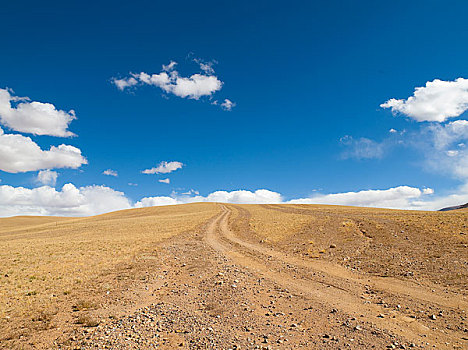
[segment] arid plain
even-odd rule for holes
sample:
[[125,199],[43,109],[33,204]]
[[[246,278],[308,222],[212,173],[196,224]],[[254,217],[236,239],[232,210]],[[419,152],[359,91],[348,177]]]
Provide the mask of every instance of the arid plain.
[[468,345],[468,211],[424,212],[313,205],[240,205],[209,203],[135,209],[86,218],[22,217],[0,219],[0,347],[7,349],[284,349],[358,349],[411,348],[466,349]]

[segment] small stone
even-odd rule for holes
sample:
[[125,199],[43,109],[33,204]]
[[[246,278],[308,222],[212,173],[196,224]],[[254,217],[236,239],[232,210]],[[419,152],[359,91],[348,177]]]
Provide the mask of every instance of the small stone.
[[384,318],[385,316],[382,314],[380,314],[376,317],[380,318]]
[[362,330],[362,327],[358,325],[357,326],[356,325],[354,329],[359,331]]
[[330,244],[330,248],[336,248],[336,245],[334,244]]
[[435,320],[436,320],[436,316],[435,315],[431,315],[430,318],[430,319]]

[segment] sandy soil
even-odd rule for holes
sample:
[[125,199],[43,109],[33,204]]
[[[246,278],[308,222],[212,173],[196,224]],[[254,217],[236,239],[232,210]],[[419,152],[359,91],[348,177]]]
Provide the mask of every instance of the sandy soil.
[[[44,328],[30,333],[0,338],[3,348],[112,349],[296,349],[353,349],[416,348],[465,349],[468,345],[468,301],[466,292],[468,255],[466,229],[468,222],[468,212],[433,213],[338,207],[277,205],[230,205],[212,204],[202,210],[204,222],[177,234],[166,235],[161,241],[145,242],[152,245],[137,255],[132,264],[115,265],[104,274],[97,274],[80,293],[81,302],[74,298],[74,305],[64,303]],[[144,217],[152,211],[145,208],[146,212],[130,211],[132,216]],[[10,318],[10,328],[24,323],[13,323]]]

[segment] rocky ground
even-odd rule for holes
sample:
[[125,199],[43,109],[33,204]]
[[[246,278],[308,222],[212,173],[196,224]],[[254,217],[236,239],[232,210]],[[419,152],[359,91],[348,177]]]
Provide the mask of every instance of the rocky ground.
[[76,326],[42,332],[34,340],[21,344],[21,348],[93,349],[348,349],[409,349],[413,348],[464,349],[468,348],[467,299],[457,288],[449,288],[426,281],[373,274],[350,267],[346,262],[339,264],[328,258],[318,259],[287,248],[292,244],[266,242],[252,233],[246,234],[245,209],[231,205],[221,206],[222,210],[202,228],[165,240],[152,254],[144,257],[153,263],[145,267],[148,271],[123,290],[110,290],[112,298],[101,300],[100,307],[77,307],[72,317]]
[[68,339],[58,339],[55,343],[58,348],[111,349],[181,348],[186,349],[353,349],[466,348],[468,336],[466,326],[466,300],[461,298],[453,299],[449,295],[402,282],[357,275],[345,269],[300,259],[251,242],[242,241],[228,227],[228,218],[232,209],[225,208],[224,212],[199,233],[186,234],[166,243],[159,256],[161,264],[153,279],[147,280],[144,284],[146,306],[139,308],[130,314],[102,319],[97,327],[78,328]]

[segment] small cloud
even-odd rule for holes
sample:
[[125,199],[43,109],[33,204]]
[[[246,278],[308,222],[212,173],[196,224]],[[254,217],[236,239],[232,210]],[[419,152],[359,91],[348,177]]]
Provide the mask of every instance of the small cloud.
[[193,74],[187,77],[181,76],[175,68],[177,64],[174,60],[167,65],[163,65],[161,73],[151,74],[143,72],[136,74],[130,74],[130,76],[122,79],[112,79],[113,84],[120,90],[124,90],[130,87],[141,84],[156,86],[163,90],[166,94],[173,94],[179,97],[198,100],[204,96],[211,96],[222,88],[223,82],[211,73],[210,66],[204,64],[205,74]]
[[388,131],[391,133],[397,133],[397,130],[393,128],[392,128]]
[[144,174],[165,174],[170,173],[177,170],[181,168],[185,165],[182,163],[177,161],[173,161],[169,162],[163,161],[157,167],[149,168],[151,169],[146,169],[141,172]]
[[181,193],[183,195],[199,195],[199,191],[198,191],[191,189],[189,191]]
[[127,184],[130,186],[137,186],[139,185],[135,183],[131,183],[131,182]]
[[164,179],[159,179],[158,181],[161,183],[169,184],[170,183],[170,179],[168,178]]
[[102,174],[104,175],[117,177],[118,176],[118,172],[114,170],[110,169],[104,170]]
[[455,150],[450,150],[446,151],[447,156],[452,157],[454,157],[458,155],[459,151]]
[[429,195],[434,194],[434,190],[431,188],[424,188],[423,190],[423,194],[425,195]]
[[341,144],[347,148],[342,154],[343,158],[348,159],[348,158],[363,159],[375,159],[382,158],[384,151],[384,144],[372,140],[367,138],[363,138],[355,139],[347,134],[339,140]]
[[163,71],[169,72],[174,70],[174,68],[177,64],[177,62],[171,60],[169,64],[167,65],[163,65],[162,67]]
[[58,175],[58,173],[54,171],[48,170],[42,170],[38,172],[37,179],[36,179],[38,183],[45,185],[55,186]]
[[112,81],[113,84],[116,85],[117,88],[122,91],[126,89],[127,88],[134,86],[138,84],[138,81],[133,77],[128,77],[130,78],[125,78],[121,79],[113,78]]
[[223,103],[220,104],[220,105],[223,109],[227,111],[231,111],[236,105],[237,104],[233,102],[228,99],[225,99]]
[[192,60],[198,64],[199,64],[201,70],[207,74],[212,75],[216,72],[215,71],[213,67],[213,65],[217,63],[215,60],[206,62],[201,59],[197,58],[196,58]]

